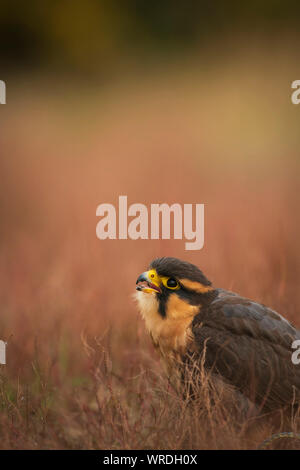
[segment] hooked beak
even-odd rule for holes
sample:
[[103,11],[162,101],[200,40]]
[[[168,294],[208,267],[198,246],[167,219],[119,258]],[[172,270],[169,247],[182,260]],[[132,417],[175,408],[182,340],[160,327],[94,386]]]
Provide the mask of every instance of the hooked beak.
[[143,273],[139,276],[136,282],[136,290],[141,291],[145,293],[154,293],[159,294],[162,292],[160,286],[159,276],[157,274],[155,270],[151,270]]

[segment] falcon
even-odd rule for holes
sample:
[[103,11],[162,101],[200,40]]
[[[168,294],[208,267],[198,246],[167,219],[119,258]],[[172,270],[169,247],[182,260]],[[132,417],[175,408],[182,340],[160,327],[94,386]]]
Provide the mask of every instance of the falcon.
[[153,260],[148,269],[137,278],[136,285],[138,306],[155,348],[159,351],[170,378],[183,378],[183,370],[193,369],[198,372],[191,375],[195,381],[201,381],[201,368],[210,376],[212,383],[228,386],[249,403],[261,410],[268,411],[277,410],[287,406],[298,407],[300,403],[300,366],[292,362],[292,343],[300,338],[300,332],[282,316],[266,306],[234,293],[214,286],[197,266],[175,258],[164,257]]

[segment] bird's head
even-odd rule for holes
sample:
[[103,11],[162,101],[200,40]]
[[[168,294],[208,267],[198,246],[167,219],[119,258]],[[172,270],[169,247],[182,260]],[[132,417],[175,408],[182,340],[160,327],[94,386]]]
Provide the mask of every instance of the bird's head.
[[210,299],[214,291],[211,283],[197,266],[182,260],[175,258],[166,257],[162,258],[158,258],[151,262],[149,269],[141,274],[136,281],[137,297],[140,307],[141,312],[144,317],[156,310],[161,318],[178,318],[190,315],[198,310],[203,303]]

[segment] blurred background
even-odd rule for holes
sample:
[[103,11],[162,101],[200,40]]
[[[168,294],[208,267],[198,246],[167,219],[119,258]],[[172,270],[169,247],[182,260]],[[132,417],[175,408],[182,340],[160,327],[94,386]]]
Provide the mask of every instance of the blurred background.
[[[0,339],[8,341],[6,366],[0,366],[5,404],[1,412],[4,423],[18,409],[18,420],[26,426],[21,399],[29,393],[32,410],[41,410],[44,421],[59,401],[65,414],[73,389],[88,394],[90,358],[85,354],[82,338],[108,337],[112,366],[122,386],[148,363],[143,354],[156,360],[132,298],[136,278],[155,256],[177,256],[197,264],[216,285],[236,291],[272,306],[300,326],[299,309],[299,157],[300,143],[299,120],[300,107],[291,103],[291,82],[299,78],[300,35],[299,30],[300,3],[272,1],[258,2],[144,2],[135,0],[37,1],[20,2],[3,0],[1,4],[0,25],[0,79],[7,83],[7,104],[0,107]],[[201,251],[185,252],[183,240],[131,241],[97,240],[96,235],[96,207],[103,202],[117,204],[119,195],[128,195],[128,203],[205,203],[205,245]],[[47,433],[24,441],[24,434],[12,437],[4,426],[8,446],[69,446],[75,438],[71,431],[62,442],[51,441]]]

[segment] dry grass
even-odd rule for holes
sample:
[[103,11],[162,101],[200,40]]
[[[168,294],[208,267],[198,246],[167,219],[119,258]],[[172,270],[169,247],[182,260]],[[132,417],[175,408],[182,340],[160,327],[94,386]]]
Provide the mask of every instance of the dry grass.
[[[204,390],[200,401],[189,406],[168,384],[132,300],[136,277],[154,257],[164,255],[181,257],[199,265],[215,285],[234,290],[273,307],[299,326],[299,204],[297,166],[295,161],[296,135],[286,121],[287,105],[280,100],[279,116],[267,105],[270,92],[266,76],[257,84],[252,97],[249,77],[248,87],[244,89],[243,72],[230,81],[230,72],[223,79],[233,87],[218,87],[218,100],[207,87],[211,76],[201,82],[187,77],[184,83],[156,84],[153,89],[119,90],[91,100],[87,96],[79,103],[69,97],[54,97],[44,92],[23,92],[7,110],[1,138],[1,204],[0,293],[0,338],[8,342],[7,365],[0,368],[0,448],[193,449],[254,448],[274,431],[295,429],[295,422],[284,427],[267,422],[241,423],[225,410],[222,400],[212,410]],[[116,203],[120,194],[127,194],[130,203],[181,202],[206,203],[205,248],[199,252],[185,252],[183,241],[98,241],[95,235],[97,205],[102,202]],[[236,116],[250,117],[243,130]],[[260,130],[266,124],[265,134]]]

